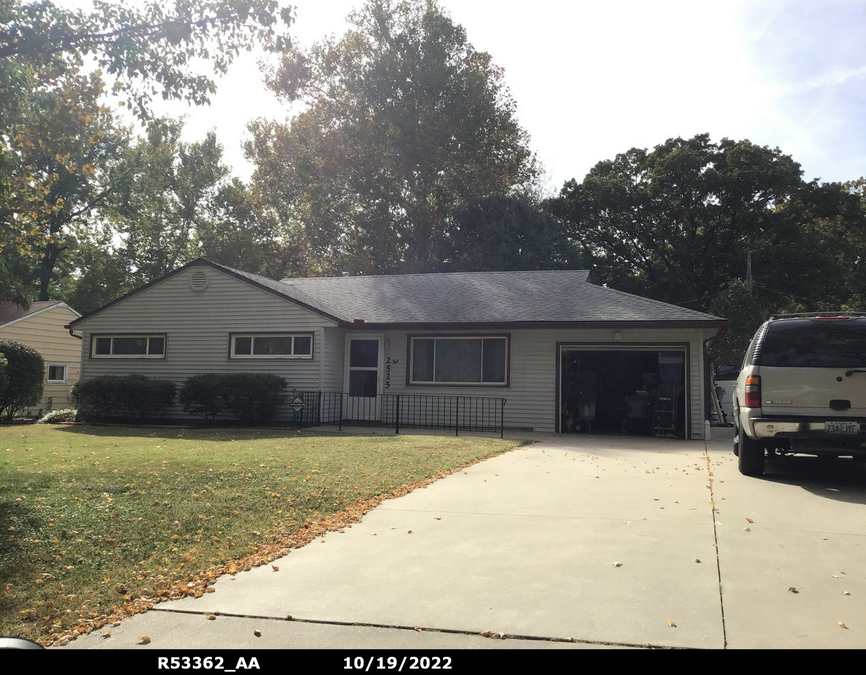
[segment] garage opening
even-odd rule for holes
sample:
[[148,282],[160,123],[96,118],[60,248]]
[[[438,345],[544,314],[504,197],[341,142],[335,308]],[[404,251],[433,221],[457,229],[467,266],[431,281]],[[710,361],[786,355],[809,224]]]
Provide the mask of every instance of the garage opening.
[[686,438],[685,351],[603,350],[589,350],[563,347],[561,353],[559,431],[563,433],[593,433]]

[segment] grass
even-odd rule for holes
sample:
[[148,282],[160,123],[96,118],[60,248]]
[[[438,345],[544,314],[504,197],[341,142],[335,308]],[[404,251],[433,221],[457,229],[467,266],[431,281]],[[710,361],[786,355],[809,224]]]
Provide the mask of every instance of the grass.
[[0,634],[25,637],[49,644],[101,627],[167,599],[205,593],[217,576],[267,562],[323,532],[353,522],[385,495],[406,493],[410,487],[516,446],[514,442],[463,437],[423,436],[355,436],[279,430],[231,429],[199,430],[26,425],[0,428]]

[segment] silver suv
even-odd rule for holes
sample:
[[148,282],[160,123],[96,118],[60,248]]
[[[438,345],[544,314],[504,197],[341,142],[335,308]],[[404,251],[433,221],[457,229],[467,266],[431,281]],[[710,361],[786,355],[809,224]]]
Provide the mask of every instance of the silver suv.
[[827,457],[851,456],[857,459],[866,459],[866,313],[819,313],[774,316],[759,328],[747,352],[735,387],[733,404],[735,433],[734,452],[738,456],[740,473],[751,476],[763,475],[766,451],[777,454],[803,453]]

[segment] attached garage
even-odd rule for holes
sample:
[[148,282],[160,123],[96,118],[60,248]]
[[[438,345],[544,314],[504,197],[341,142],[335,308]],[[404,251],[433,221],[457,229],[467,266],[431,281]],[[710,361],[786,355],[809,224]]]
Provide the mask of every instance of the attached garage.
[[559,407],[557,430],[561,433],[602,433],[684,438],[689,427],[689,409],[685,402],[691,398],[686,375],[686,364],[688,360],[688,347],[669,343],[654,345],[621,345],[559,344],[560,364],[558,393]]

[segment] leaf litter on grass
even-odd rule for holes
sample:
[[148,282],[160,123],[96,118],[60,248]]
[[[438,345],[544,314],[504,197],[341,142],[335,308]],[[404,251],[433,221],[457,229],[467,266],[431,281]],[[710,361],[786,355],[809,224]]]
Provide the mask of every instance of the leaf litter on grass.
[[[156,434],[127,429],[78,428],[72,432],[45,427],[26,436],[27,457],[15,446],[0,476],[0,505],[19,504],[6,512],[13,518],[6,550],[0,549],[0,571],[8,582],[0,588],[0,622],[7,633],[22,633],[45,644],[58,644],[151,608],[155,603],[212,592],[215,579],[268,563],[330,531],[346,528],[384,500],[400,496],[468,465],[515,447],[514,442],[434,437],[375,438],[375,447],[369,437],[299,435],[279,430],[221,430],[185,431],[183,439],[173,437],[170,430],[154,441]],[[32,461],[45,474],[36,476],[27,463]],[[26,574],[6,575],[5,571],[24,567]],[[50,436],[39,447],[39,434]],[[70,438],[68,443],[55,441],[58,436]]]

